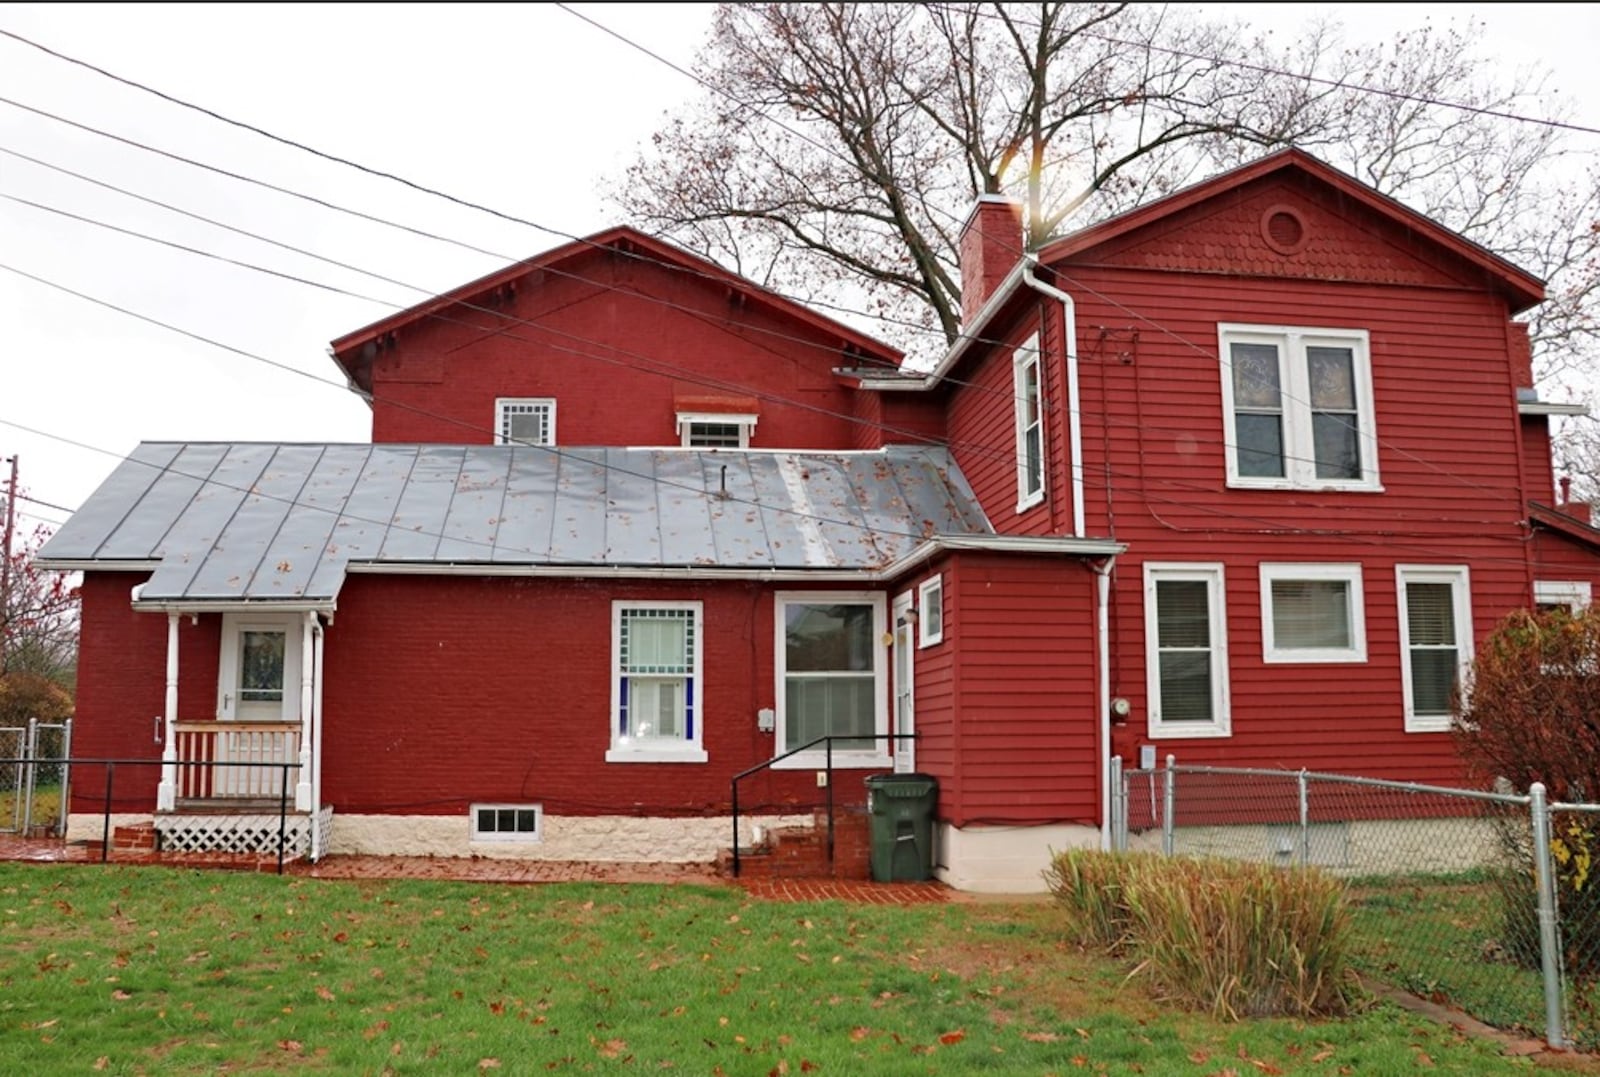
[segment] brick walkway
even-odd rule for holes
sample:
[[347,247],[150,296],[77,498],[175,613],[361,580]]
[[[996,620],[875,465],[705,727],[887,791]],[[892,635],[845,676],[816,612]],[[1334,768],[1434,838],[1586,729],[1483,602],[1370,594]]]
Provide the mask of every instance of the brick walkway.
[[[839,900],[862,904],[912,905],[961,901],[965,896],[938,882],[877,883],[859,880],[785,878],[735,881],[717,873],[713,866],[705,864],[640,864],[605,862],[569,862],[465,858],[332,856],[315,864],[295,862],[285,866],[287,874],[318,879],[419,879],[527,884],[562,882],[623,883],[685,883],[739,887],[754,899],[769,901]],[[57,840],[35,840],[0,834],[0,861],[43,863],[99,863],[99,855],[80,845],[69,845]],[[251,865],[185,862],[180,867],[245,867],[249,870],[275,870],[275,862],[255,861]],[[114,853],[109,863],[134,863],[128,853]]]

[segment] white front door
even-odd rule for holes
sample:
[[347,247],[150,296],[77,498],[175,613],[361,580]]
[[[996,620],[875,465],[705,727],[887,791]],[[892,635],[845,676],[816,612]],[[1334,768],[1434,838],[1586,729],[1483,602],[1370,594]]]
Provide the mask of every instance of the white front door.
[[894,770],[898,773],[909,773],[915,771],[915,741],[910,739],[899,739],[915,734],[914,683],[915,625],[911,615],[912,597],[909,592],[896,598],[893,607],[894,629],[893,660],[894,730],[896,734],[894,757]]
[[[217,713],[219,721],[213,759],[220,764],[278,764],[298,762],[301,713],[302,622],[297,615],[223,615]],[[279,798],[286,778],[292,790],[297,778],[279,766],[222,765],[211,768],[209,787],[214,797]],[[279,723],[281,728],[263,728],[255,723]],[[293,723],[295,728],[282,728],[281,723]]]

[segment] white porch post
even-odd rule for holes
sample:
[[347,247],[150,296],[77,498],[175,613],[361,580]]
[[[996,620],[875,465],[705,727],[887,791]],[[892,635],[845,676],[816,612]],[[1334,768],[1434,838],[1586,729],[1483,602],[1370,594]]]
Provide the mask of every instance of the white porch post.
[[311,767],[312,757],[314,666],[314,641],[317,613],[308,610],[303,614],[301,655],[300,714],[301,724],[298,779],[295,796],[296,811],[309,812],[312,807],[312,782]]
[[315,626],[313,660],[314,679],[313,712],[313,735],[311,807],[310,811],[311,857],[313,862],[319,861],[325,853],[322,844],[323,837],[318,821],[322,806],[321,795],[321,748],[323,724],[323,691],[324,645],[325,627],[319,623]]
[[178,698],[179,642],[179,613],[169,611],[166,665],[163,742],[161,779],[158,786],[157,809],[161,811],[173,811],[176,805],[177,751],[175,727]]

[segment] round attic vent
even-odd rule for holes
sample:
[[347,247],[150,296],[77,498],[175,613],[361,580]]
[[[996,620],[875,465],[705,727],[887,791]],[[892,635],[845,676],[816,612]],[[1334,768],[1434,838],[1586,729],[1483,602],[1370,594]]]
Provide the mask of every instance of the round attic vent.
[[1271,249],[1282,255],[1293,255],[1303,249],[1309,237],[1307,228],[1303,218],[1295,209],[1281,205],[1271,207],[1262,215],[1261,232],[1264,240]]

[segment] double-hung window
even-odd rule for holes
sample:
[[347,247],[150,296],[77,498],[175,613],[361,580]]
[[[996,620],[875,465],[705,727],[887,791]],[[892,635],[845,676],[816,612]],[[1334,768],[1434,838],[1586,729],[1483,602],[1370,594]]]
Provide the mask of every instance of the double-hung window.
[[936,575],[922,582],[918,589],[918,605],[920,617],[919,647],[928,647],[940,643],[943,637],[943,611],[942,575]]
[[1360,662],[1366,659],[1361,565],[1357,564],[1306,564],[1264,563],[1260,565],[1264,661],[1281,663]]
[[1017,483],[1017,510],[1021,511],[1044,500],[1044,477],[1045,455],[1043,409],[1039,339],[1036,335],[1016,351],[1013,365]]
[[527,445],[548,446],[556,444],[555,421],[556,400],[549,398],[498,398],[496,402],[496,445],[523,444]]
[[1146,563],[1144,570],[1149,735],[1154,738],[1229,736],[1230,727],[1223,568],[1218,564]]
[[606,757],[611,762],[705,762],[702,737],[701,638],[702,604],[631,601],[613,602],[613,670],[611,720],[611,747]]
[[[776,597],[777,754],[798,749],[819,738],[830,735],[835,766],[886,766],[889,762],[887,739],[878,739],[887,732],[887,673],[884,640],[887,624],[884,595],[854,592],[779,592]],[[812,750],[775,765],[814,768],[825,753],[820,745]]]
[[1268,327],[1222,324],[1219,329],[1228,485],[1280,489],[1324,488],[1362,490],[1379,490],[1375,419],[1367,332],[1358,330]]
[[1457,686],[1466,683],[1472,657],[1469,570],[1464,566],[1403,565],[1396,565],[1402,669],[1405,698],[1405,729],[1409,732],[1448,731],[1452,718],[1452,697]]

